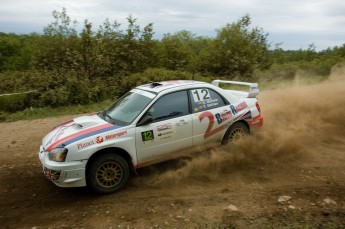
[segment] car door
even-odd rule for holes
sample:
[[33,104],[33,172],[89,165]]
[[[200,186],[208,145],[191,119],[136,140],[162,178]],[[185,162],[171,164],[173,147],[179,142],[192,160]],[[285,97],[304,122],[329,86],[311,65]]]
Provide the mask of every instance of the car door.
[[192,146],[192,118],[190,112],[188,95],[186,90],[163,95],[148,109],[147,113],[152,117],[152,122],[146,125],[136,127],[136,139],[137,157],[139,165],[148,164],[152,164],[158,161],[162,161],[176,156],[182,150]]
[[191,103],[193,115],[193,145],[198,146],[210,142],[220,142],[226,131],[228,124],[232,117],[229,104],[222,96],[212,89],[208,88],[196,88],[189,91],[191,99]]

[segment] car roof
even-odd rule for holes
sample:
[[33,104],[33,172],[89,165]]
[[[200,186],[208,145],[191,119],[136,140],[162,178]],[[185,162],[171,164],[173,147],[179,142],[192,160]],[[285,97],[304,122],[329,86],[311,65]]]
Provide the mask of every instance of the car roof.
[[180,88],[186,88],[194,86],[208,86],[211,84],[205,82],[190,80],[173,80],[169,81],[153,82],[147,84],[136,87],[138,89],[139,89],[152,92],[155,93],[159,93],[165,90],[168,90],[174,88],[177,90]]

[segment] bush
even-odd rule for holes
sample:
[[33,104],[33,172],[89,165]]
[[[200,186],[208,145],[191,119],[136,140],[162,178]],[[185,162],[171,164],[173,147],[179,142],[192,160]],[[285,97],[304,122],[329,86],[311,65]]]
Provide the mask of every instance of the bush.
[[22,95],[3,96],[0,96],[0,111],[13,112],[24,109],[25,105],[25,94],[20,94]]
[[79,78],[74,74],[71,73],[63,76],[50,72],[26,71],[28,72],[12,72],[0,73],[0,80],[3,82],[0,87],[0,94],[32,91],[33,90],[37,90],[37,92],[25,94],[21,94],[5,96],[0,96],[0,111],[13,112],[32,107],[46,107],[44,106],[56,107],[77,104],[89,104],[87,103],[102,101],[106,99],[115,97],[116,91],[114,88],[115,86],[108,85],[109,81],[102,79],[95,79],[91,82],[86,79]]

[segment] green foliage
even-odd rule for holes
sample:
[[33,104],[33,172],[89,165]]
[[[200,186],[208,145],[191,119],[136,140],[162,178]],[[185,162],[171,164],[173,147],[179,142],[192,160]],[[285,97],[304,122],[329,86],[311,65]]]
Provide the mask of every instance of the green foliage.
[[12,112],[32,107],[41,107],[48,106],[55,107],[76,104],[84,104],[102,101],[116,96],[115,83],[110,80],[106,82],[99,78],[96,78],[92,80],[80,80],[77,75],[71,73],[61,76],[55,75],[48,72],[29,71],[25,72],[12,72],[0,73],[0,79],[3,83],[0,86],[0,94],[5,94],[14,92],[19,93],[27,92],[33,90],[38,90],[30,93],[7,96],[0,96],[0,111]]
[[171,70],[183,70],[188,71],[195,72],[196,68],[197,56],[200,50],[205,47],[207,43],[205,41],[204,45],[199,41],[203,39],[199,37],[199,38],[187,31],[180,31],[172,35],[169,33],[165,35],[159,43],[157,49],[157,54],[159,61],[159,66]]
[[0,111],[14,112],[18,110],[22,110],[25,105],[25,95],[14,95],[12,96],[1,96],[0,99]]
[[25,35],[8,34],[0,33],[0,72],[9,71],[14,71],[18,70],[23,71],[29,69],[33,51],[35,48],[37,41],[39,37],[37,34]]
[[218,30],[217,36],[214,40],[210,40],[207,47],[200,52],[199,71],[229,78],[240,77],[246,79],[251,79],[255,69],[263,69],[268,68],[270,63],[268,57],[268,53],[267,34],[264,34],[263,30],[259,28],[249,28],[251,21],[250,17],[246,15],[236,22],[227,25]]

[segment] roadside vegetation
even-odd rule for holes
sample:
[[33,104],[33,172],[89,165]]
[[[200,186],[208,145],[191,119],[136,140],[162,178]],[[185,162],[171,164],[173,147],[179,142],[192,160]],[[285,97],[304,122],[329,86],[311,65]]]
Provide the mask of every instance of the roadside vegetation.
[[252,27],[250,15],[246,15],[235,21],[217,29],[217,35],[213,38],[198,36],[187,31],[165,34],[160,41],[153,38],[154,32],[153,24],[149,24],[142,28],[137,24],[137,19],[128,16],[126,26],[107,20],[102,25],[95,29],[90,21],[84,20],[82,32],[77,32],[76,27],[77,23],[68,16],[66,9],[52,12],[53,21],[44,28],[42,34],[29,34],[21,35],[0,33],[0,121],[8,121],[44,117],[53,115],[89,112],[102,109],[115,99],[134,86],[151,81],[182,79],[195,79],[209,82],[216,78],[232,80],[255,81],[260,82],[260,87],[273,88],[283,81],[292,81],[297,75],[305,82],[315,82],[327,79],[332,67],[345,61],[345,44],[340,47],[335,47],[320,51],[312,44],[305,50],[284,50],[277,45],[271,45],[267,39],[268,35],[262,28]]

